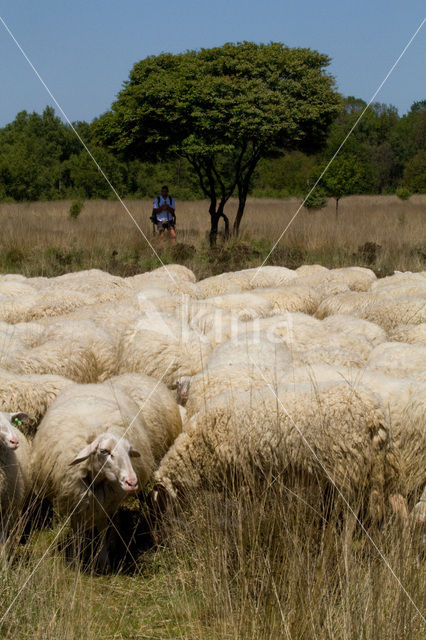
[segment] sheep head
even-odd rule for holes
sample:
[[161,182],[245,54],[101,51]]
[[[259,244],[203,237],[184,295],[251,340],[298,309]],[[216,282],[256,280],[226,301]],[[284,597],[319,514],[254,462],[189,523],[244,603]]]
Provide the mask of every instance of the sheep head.
[[189,393],[190,388],[193,376],[183,375],[178,378],[170,389],[176,389],[177,399],[178,404],[185,406],[188,399]]
[[103,433],[95,438],[77,454],[76,458],[70,464],[69,466],[79,464],[90,458],[91,467],[94,478],[100,479],[104,479],[112,483],[118,483],[122,490],[127,493],[138,491],[138,480],[131,462],[131,457],[140,457],[140,453],[134,449],[128,440],[111,433]]
[[19,424],[28,417],[25,413],[20,412],[16,413],[10,413],[0,412],[0,441],[8,448],[14,450],[19,447],[19,441],[18,436],[14,428],[13,424]]

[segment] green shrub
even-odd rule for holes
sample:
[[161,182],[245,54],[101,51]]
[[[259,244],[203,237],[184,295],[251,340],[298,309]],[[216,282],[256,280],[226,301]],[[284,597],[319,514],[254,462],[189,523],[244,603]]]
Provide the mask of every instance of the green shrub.
[[407,200],[410,198],[411,194],[410,190],[407,187],[401,186],[396,189],[396,195],[402,200]]
[[326,206],[328,199],[325,194],[323,190],[319,189],[315,189],[309,196],[306,200],[304,205],[307,209],[318,210]]
[[77,219],[82,210],[84,206],[84,202],[80,200],[76,200],[72,202],[72,203],[69,210],[69,214],[72,219]]

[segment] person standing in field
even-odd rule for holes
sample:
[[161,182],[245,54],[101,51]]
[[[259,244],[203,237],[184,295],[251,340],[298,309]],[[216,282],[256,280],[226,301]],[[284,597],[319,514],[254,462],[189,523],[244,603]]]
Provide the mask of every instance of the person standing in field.
[[156,222],[158,231],[161,239],[164,239],[165,231],[169,231],[172,243],[175,243],[176,237],[175,227],[176,223],[175,206],[175,201],[174,197],[170,196],[168,192],[168,188],[165,184],[161,189],[161,194],[155,198],[153,206],[153,212]]

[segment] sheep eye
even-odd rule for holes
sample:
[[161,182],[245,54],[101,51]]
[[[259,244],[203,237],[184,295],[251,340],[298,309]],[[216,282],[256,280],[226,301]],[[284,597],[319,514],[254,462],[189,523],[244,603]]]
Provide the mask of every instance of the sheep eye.
[[109,450],[105,449],[100,449],[100,453],[103,455],[110,455],[111,452]]

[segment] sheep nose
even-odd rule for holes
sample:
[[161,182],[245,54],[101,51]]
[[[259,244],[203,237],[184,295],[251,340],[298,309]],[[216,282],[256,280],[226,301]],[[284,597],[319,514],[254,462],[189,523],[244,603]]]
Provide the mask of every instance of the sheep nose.
[[19,442],[18,440],[14,438],[10,438],[9,440],[11,448],[14,449],[18,448],[19,444]]
[[133,491],[137,490],[138,486],[138,482],[137,479],[133,480],[131,480],[127,479],[125,482],[127,490],[132,491]]

